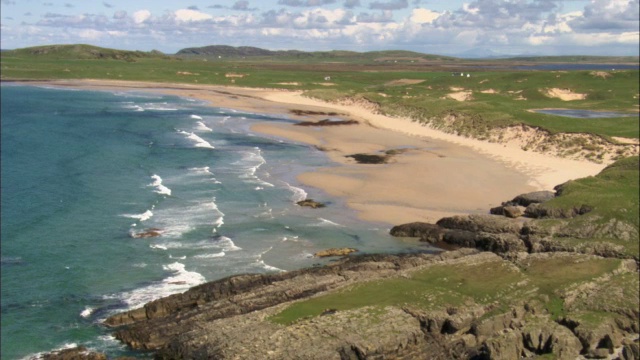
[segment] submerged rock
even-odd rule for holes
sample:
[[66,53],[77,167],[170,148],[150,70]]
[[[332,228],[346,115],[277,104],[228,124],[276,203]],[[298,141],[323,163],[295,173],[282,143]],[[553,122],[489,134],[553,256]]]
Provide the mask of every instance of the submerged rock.
[[317,208],[322,208],[326,206],[326,204],[319,202],[316,201],[312,199],[304,199],[306,200],[299,201],[298,200],[297,205],[305,207],[308,207],[316,209]]
[[157,228],[150,228],[144,230],[140,232],[131,232],[130,236],[133,238],[142,238],[157,237],[162,235],[162,230]]

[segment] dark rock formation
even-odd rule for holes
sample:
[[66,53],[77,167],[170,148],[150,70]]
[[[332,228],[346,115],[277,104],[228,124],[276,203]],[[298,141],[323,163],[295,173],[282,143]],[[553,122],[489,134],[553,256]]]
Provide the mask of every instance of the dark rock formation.
[[360,154],[347,155],[346,157],[355,159],[356,162],[360,164],[383,164],[387,162],[389,157],[388,155],[369,154],[365,154],[359,153]]
[[162,230],[157,228],[150,228],[144,230],[140,232],[131,232],[130,235],[133,238],[142,238],[157,237],[162,235]]
[[421,222],[415,222],[394,226],[390,231],[390,235],[398,237],[423,237],[436,240],[434,241],[441,241],[443,236],[446,231],[441,227],[437,225]]
[[322,208],[326,206],[326,204],[319,202],[316,201],[312,199],[304,199],[306,200],[299,201],[298,200],[297,205],[305,207],[309,207],[314,209],[318,208]]
[[344,256],[348,255],[354,252],[356,252],[359,250],[352,248],[332,248],[320,251],[319,251],[314,254],[314,256],[319,257],[325,257]]
[[296,123],[293,125],[300,126],[316,126],[320,127],[329,126],[352,125],[358,124],[358,122],[354,120],[340,120],[322,119],[324,120],[316,121],[307,121]]

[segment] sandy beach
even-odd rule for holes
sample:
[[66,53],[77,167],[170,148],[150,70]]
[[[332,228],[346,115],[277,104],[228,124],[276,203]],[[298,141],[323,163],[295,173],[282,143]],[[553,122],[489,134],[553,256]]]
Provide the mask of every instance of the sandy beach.
[[[322,150],[334,161],[336,165],[300,175],[299,180],[305,185],[320,188],[330,195],[343,197],[362,219],[394,225],[416,221],[434,222],[446,215],[488,212],[489,208],[522,193],[538,190],[552,190],[554,186],[570,180],[597,174],[607,165],[583,161],[569,160],[521,150],[517,145],[490,143],[449,134],[426,127],[409,119],[394,118],[378,114],[360,105],[339,105],[306,98],[300,92],[269,89],[256,89],[216,86],[93,80],[66,80],[29,83],[90,89],[112,89],[153,91],[208,101],[214,106],[261,113],[284,114],[297,120],[316,121],[329,117],[321,114],[305,115],[309,111],[339,113],[338,118],[356,120],[359,124],[326,126],[297,126],[293,124],[257,124],[251,130],[267,135],[310,145]],[[386,164],[361,164],[346,156],[360,153],[381,155],[389,151],[393,153]],[[290,110],[302,110],[301,114],[294,115]]]

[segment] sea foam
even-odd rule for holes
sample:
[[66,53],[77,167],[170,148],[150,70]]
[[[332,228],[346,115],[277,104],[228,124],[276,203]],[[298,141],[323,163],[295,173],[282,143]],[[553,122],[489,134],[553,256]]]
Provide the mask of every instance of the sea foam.
[[147,210],[143,213],[139,214],[125,214],[121,215],[121,216],[129,218],[137,219],[142,222],[148,220],[152,217],[153,217],[153,213],[151,210]]
[[147,286],[130,291],[121,293],[114,296],[108,296],[107,298],[115,298],[119,299],[126,304],[128,309],[138,308],[151,301],[177,293],[182,292],[194,286],[204,283],[206,279],[200,273],[186,270],[185,265],[179,262],[170,263],[161,267],[171,275],[161,281],[155,282]]
[[199,120],[196,124],[196,130],[200,131],[211,132],[214,130],[212,129],[202,122],[200,121]]
[[177,132],[183,135],[184,135],[190,140],[195,143],[195,147],[214,149],[214,146],[213,146],[208,142],[192,132],[188,132],[180,130],[177,130]]
[[159,175],[155,174],[150,177],[154,180],[151,184],[147,185],[153,187],[157,188],[154,191],[159,194],[170,196],[172,193],[171,189],[163,185],[163,180]]

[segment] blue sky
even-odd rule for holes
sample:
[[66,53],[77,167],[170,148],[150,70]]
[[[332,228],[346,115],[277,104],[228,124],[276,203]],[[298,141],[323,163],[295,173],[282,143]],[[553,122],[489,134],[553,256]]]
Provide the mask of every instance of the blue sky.
[[5,49],[51,44],[83,43],[112,48],[148,51],[154,49],[173,54],[181,48],[221,44],[236,46],[255,46],[274,50],[293,49],[312,51],[321,50],[349,50],[362,51],[392,49],[411,50],[426,53],[451,55],[492,53],[506,55],[532,54],[545,55],[638,55],[640,38],[639,23],[639,0],[406,0],[193,0],[189,1],[133,0],[76,1],[72,0],[0,0],[1,10],[0,46]]

